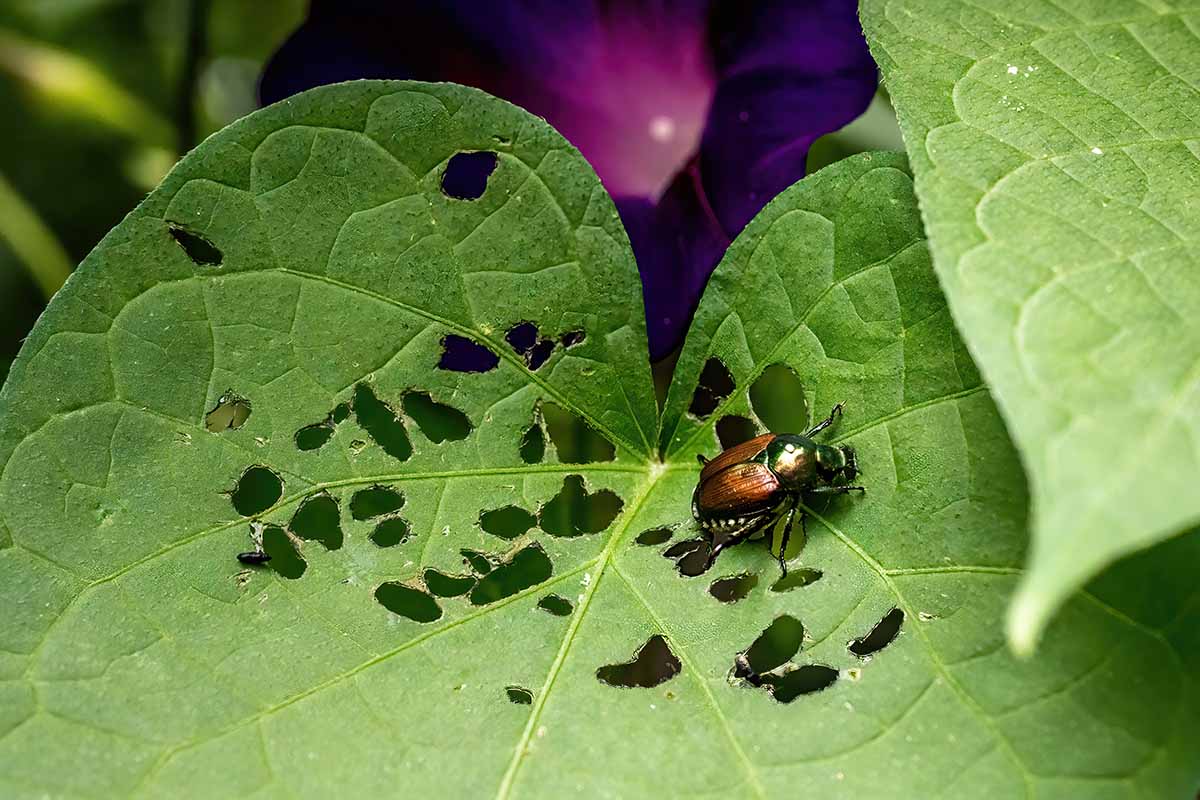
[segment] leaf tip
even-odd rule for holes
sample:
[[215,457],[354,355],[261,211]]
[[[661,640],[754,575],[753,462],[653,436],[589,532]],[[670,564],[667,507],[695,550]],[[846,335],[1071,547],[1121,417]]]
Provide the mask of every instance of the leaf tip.
[[1006,623],[1006,633],[1010,648],[1018,658],[1027,659],[1033,656],[1039,643],[1041,634],[1045,625],[1050,605],[1045,596],[1033,590],[1027,585],[1023,585],[1018,590],[1009,608]]

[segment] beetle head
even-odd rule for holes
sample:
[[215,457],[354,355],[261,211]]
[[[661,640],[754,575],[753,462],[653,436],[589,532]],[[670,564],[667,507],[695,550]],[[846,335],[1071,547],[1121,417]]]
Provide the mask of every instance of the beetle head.
[[851,482],[857,477],[858,471],[855,451],[847,445],[830,446],[826,445],[817,445],[816,450],[817,471],[821,479],[827,483],[838,481]]
[[840,445],[839,448],[842,452],[846,463],[842,470],[842,475],[845,481],[849,483],[854,481],[857,477],[859,473],[857,465],[856,453],[854,449],[848,445]]

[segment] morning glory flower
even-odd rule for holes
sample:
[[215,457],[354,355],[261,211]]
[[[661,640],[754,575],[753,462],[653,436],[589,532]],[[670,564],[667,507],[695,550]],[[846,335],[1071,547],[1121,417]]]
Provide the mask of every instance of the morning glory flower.
[[632,242],[642,280],[651,356],[656,361],[679,347],[708,278],[731,241],[770,199],[804,175],[808,148],[817,137],[843,127],[867,107],[876,89],[876,69],[862,36],[853,0],[782,0],[778,2],[719,2],[699,0],[561,2],[557,0],[452,0],[407,4],[368,0],[313,0],[308,19],[273,57],[262,78],[260,93],[266,103],[314,86],[356,78],[409,78],[474,85],[544,117],[584,154],[613,198]]

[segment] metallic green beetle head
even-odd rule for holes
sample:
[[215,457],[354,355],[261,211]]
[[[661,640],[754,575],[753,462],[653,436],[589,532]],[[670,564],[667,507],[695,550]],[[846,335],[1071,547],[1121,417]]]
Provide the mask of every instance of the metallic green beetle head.
[[858,473],[855,451],[848,445],[831,446],[827,445],[816,445],[816,461],[817,473],[823,482],[829,484],[837,482],[851,482],[857,477]]

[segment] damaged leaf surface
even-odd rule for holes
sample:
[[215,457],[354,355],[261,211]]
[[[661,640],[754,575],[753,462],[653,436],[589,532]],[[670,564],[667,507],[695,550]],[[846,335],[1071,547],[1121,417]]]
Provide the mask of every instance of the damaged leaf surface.
[[[730,249],[700,307],[660,424],[655,415],[636,269],[611,203],[580,156],[541,121],[479,92],[447,85],[369,82],[319,89],[253,115],[205,142],[93,252],[35,329],[0,396],[0,674],[0,795],[368,795],[568,796],[581,782],[609,795],[640,796],[665,783],[678,795],[793,796],[798,785],[821,797],[926,796],[949,790],[1016,798],[1080,786],[1166,795],[1194,788],[1197,638],[1177,615],[1193,589],[1162,578],[1154,604],[1131,590],[1145,574],[1196,553],[1191,539],[1118,570],[1069,602],[1035,661],[1008,656],[999,622],[1024,556],[1025,484],[1003,426],[948,318],[923,241],[906,162],[898,155],[859,156],[804,180],[768,206]],[[848,399],[847,414],[831,437],[857,447],[867,495],[813,504],[806,547],[792,563],[821,577],[786,591],[768,591],[778,566],[761,545],[732,548],[709,575],[687,580],[639,534],[664,527],[687,539],[697,453],[714,454],[722,415],[756,419],[748,388],[770,364],[784,364],[801,381],[810,416]],[[530,464],[521,442],[546,401],[575,414],[613,446],[613,460],[561,464],[552,447]],[[566,494],[619,499],[554,536],[535,526],[508,541],[479,526],[481,511],[513,506],[533,511]],[[783,614],[801,621],[805,638],[776,677],[734,679],[736,656]],[[483,196],[464,202],[441,192],[440,171],[456,151],[498,153]],[[596,679],[599,667],[625,663],[656,635],[666,644],[671,676],[617,687]],[[461,412],[472,428],[463,440],[424,436],[403,408],[410,391]],[[534,321],[549,340],[584,329],[587,334],[534,369],[502,339],[520,321]],[[249,466],[267,466],[283,483],[279,499],[247,520],[230,498]],[[288,528],[305,499],[337,504],[341,547],[300,537]],[[251,547],[256,524],[303,560],[298,578],[236,562]],[[736,386],[703,421],[687,411],[708,358],[720,358]],[[242,427],[208,431],[204,418],[229,388],[254,405]],[[183,224],[221,250],[221,264],[194,263],[170,236],[168,223]],[[469,370],[438,369],[450,334],[494,352]],[[899,632],[863,659],[849,649],[896,607],[904,613]],[[708,595],[713,577],[745,573],[763,579],[735,604]],[[376,486],[404,497],[352,514],[353,497]],[[332,432],[318,449],[297,448],[296,432],[317,422]],[[409,532],[386,548],[370,538],[386,522]],[[551,592],[565,601],[564,615],[538,608]],[[412,450],[381,445],[404,434]]]

